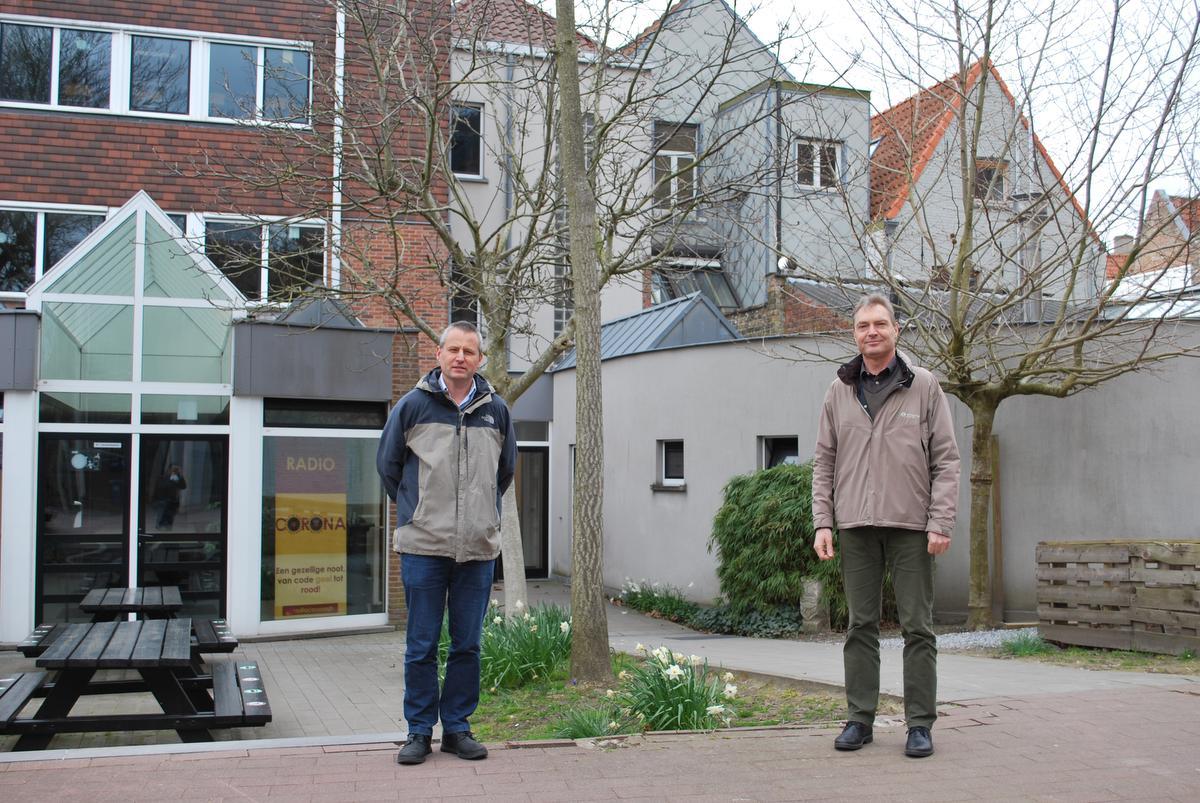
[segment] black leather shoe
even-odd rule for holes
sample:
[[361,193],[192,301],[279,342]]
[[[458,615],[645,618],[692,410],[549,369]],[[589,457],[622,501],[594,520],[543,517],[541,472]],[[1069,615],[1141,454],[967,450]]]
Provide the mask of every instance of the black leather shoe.
[[856,721],[848,721],[843,731],[835,740],[835,749],[849,751],[860,749],[863,745],[873,742],[872,726]]
[[932,755],[934,751],[930,730],[922,726],[916,726],[908,730],[905,754],[910,757],[926,757]]
[[457,754],[461,759],[474,760],[486,759],[488,753],[487,748],[475,740],[470,730],[451,734],[443,734],[440,751]]
[[432,752],[430,735],[410,734],[409,739],[397,754],[396,763],[403,765],[412,765],[424,763],[426,757]]

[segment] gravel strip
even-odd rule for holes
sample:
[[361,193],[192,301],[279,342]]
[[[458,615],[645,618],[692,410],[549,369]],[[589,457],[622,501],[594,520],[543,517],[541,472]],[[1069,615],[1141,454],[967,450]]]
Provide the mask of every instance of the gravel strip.
[[[1037,635],[1037,627],[1030,628],[986,630],[982,631],[969,631],[938,634],[937,645],[939,649],[949,650],[962,649],[994,649],[1000,647],[1002,643],[1024,636],[1028,637]],[[880,647],[886,649],[898,649],[903,647],[903,638],[888,638],[880,640]]]

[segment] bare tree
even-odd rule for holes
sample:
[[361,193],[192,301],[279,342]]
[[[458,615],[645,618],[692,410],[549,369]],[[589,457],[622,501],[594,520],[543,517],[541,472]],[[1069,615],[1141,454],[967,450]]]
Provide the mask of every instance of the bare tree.
[[[1141,226],[1155,183],[1183,179],[1195,149],[1200,108],[1196,63],[1200,10],[1192,0],[1159,6],[1115,0],[1102,17],[1077,4],[939,0],[916,0],[909,6],[880,2],[870,14],[884,80],[907,84],[916,94],[872,118],[871,219],[858,245],[865,257],[861,274],[807,265],[808,278],[840,289],[847,301],[868,290],[888,293],[906,325],[900,345],[941,377],[943,388],[967,405],[973,417],[971,441],[969,625],[979,628],[993,623],[988,521],[994,477],[992,434],[997,409],[1010,397],[1034,395],[1062,398],[1196,350],[1176,337],[1179,291],[1166,292],[1154,280],[1196,246],[1194,233],[1171,254],[1157,253],[1152,272],[1130,281],[1163,227],[1177,225],[1172,218]],[[1138,235],[1105,276],[1106,250],[1097,232],[1138,228]],[[1052,160],[1038,133],[1050,132],[1058,159]]]

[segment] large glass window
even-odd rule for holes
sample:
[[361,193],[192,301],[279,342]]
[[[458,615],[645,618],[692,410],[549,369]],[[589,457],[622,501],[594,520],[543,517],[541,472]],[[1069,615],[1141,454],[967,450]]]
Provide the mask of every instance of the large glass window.
[[263,290],[266,273],[267,300],[283,301],[324,282],[324,228],[318,225],[306,224],[261,224],[244,222],[208,221],[205,231],[205,250],[208,257],[249,300],[264,299]]
[[106,32],[66,29],[60,31],[58,87],[58,101],[59,105],[98,108],[108,108],[110,101],[111,49],[111,34]]
[[482,176],[482,151],[483,147],[482,124],[482,107],[477,105],[456,105],[452,107],[450,157],[451,169],[456,174],[477,177]]
[[127,305],[72,303],[46,303],[43,309],[41,341],[40,379],[132,380],[133,307]]
[[261,613],[262,621],[377,613],[385,610],[386,574],[383,490],[374,466],[377,439],[280,437],[264,437]]
[[143,381],[226,383],[230,381],[230,368],[231,314],[228,310],[188,307],[146,306],[143,310],[142,377]]
[[668,262],[653,274],[651,288],[653,302],[657,304],[675,298],[680,298],[699,292],[708,298],[720,309],[727,312],[738,309],[739,304],[728,277],[719,263],[713,260],[685,259]]
[[39,422],[44,423],[96,424],[129,424],[131,417],[131,395],[125,394],[57,392],[44,391],[39,394]]
[[210,48],[209,71],[209,116],[236,119],[248,119],[254,117],[256,106],[256,48],[242,45],[214,44]]
[[105,217],[102,213],[50,212],[0,209],[0,292],[22,293],[44,273],[55,265],[76,245],[104,221]]
[[143,36],[132,36],[130,92],[130,106],[131,110],[176,114],[187,114],[189,110],[191,44],[188,40]]
[[50,102],[50,77],[53,29],[48,27],[5,23],[0,24],[0,100],[46,103]]

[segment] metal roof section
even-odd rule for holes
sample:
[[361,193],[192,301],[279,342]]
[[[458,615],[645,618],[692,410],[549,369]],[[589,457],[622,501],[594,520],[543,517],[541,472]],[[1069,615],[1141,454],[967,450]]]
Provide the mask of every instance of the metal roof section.
[[[708,298],[698,292],[647,308],[639,312],[604,323],[601,327],[601,361],[666,348],[742,339],[740,333]],[[575,350],[571,349],[557,362],[552,371],[574,368],[576,364]]]
[[364,324],[349,309],[346,305],[337,299],[329,297],[300,297],[295,300],[270,323],[306,328],[341,329],[364,329]]

